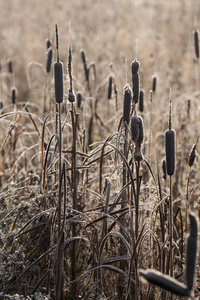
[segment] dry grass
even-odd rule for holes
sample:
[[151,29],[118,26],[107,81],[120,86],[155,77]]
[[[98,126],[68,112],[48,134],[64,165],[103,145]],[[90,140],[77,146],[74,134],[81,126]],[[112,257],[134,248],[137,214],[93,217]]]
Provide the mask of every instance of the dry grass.
[[[200,130],[199,111],[199,65],[194,43],[194,30],[200,28],[197,18],[200,12],[200,3],[187,1],[133,1],[67,0],[49,0],[48,4],[43,1],[0,0],[2,15],[0,21],[1,30],[0,117],[0,299],[16,299],[18,294],[29,300],[37,292],[43,293],[41,297],[52,299],[171,299],[171,293],[155,285],[165,288],[171,285],[171,292],[189,295],[188,288],[193,290],[196,297],[200,297],[200,262],[197,256],[196,269],[187,267],[185,277],[185,262],[191,261],[185,248],[191,220],[190,210],[200,218],[199,178],[200,174],[198,151]],[[171,134],[171,116],[168,128],[169,90],[172,101],[172,112],[173,142],[172,149],[167,145],[165,154],[165,131]],[[57,21],[59,29],[59,59],[56,50],[56,37],[54,28]],[[145,284],[140,280],[139,272],[149,278],[152,285]],[[167,175],[162,173],[162,162],[166,155]],[[196,243],[192,234],[188,239],[188,246]],[[51,65],[53,61],[60,76],[59,80]],[[143,109],[139,109],[140,101],[143,97]],[[196,246],[191,251],[195,257]],[[182,297],[174,295],[174,300]]]

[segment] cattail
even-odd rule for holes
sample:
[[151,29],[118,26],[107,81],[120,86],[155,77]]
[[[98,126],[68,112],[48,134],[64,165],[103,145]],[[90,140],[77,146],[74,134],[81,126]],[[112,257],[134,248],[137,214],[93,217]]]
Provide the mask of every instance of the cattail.
[[15,104],[16,102],[17,91],[16,87],[12,87],[11,90],[12,103]]
[[58,34],[57,23],[56,25],[56,40],[57,58],[57,62],[54,63],[54,72],[55,90],[55,98],[57,103],[62,103],[63,101],[63,63],[59,61],[58,41]]
[[8,62],[8,71],[9,73],[13,73],[13,63],[10,59]]
[[133,62],[132,60],[131,67],[132,71],[132,75],[136,74],[138,72],[140,65],[139,61],[137,61],[136,58]]
[[181,283],[175,279],[167,275],[155,270],[148,269],[146,270],[139,270],[139,274],[144,278],[150,283],[158,286],[174,294],[181,296],[191,296],[191,291],[188,290],[187,286]]
[[188,290],[192,290],[193,288],[194,283],[195,279],[196,259],[197,253],[197,240],[198,226],[198,222],[196,217],[194,213],[190,213],[189,215],[190,221],[190,233],[188,236],[187,240],[186,257],[186,270],[185,275],[186,279],[186,283]]
[[50,47],[48,48],[47,59],[46,68],[46,72],[49,73],[51,69],[52,57],[53,52],[52,54],[52,48]]
[[3,109],[3,103],[4,102],[0,101],[0,110]]
[[142,159],[141,147],[143,142],[144,135],[143,124],[143,119],[135,114],[131,119],[131,123],[130,127],[131,137],[133,141],[135,146],[134,151],[134,157],[136,161],[141,161]]
[[81,107],[82,95],[80,92],[77,92],[77,107],[80,108]]
[[193,145],[189,155],[189,160],[188,161],[189,167],[192,167],[193,164],[196,156],[196,148],[199,138],[200,137],[198,137],[195,144]]
[[196,58],[199,58],[199,45],[198,32],[196,29],[194,32],[194,38],[195,50]]
[[47,50],[51,47],[51,43],[49,39],[46,39],[46,44]]
[[190,116],[190,110],[191,106],[191,102],[190,98],[187,102],[187,113],[188,119]]
[[75,95],[73,91],[72,92],[70,88],[68,91],[68,98],[69,102],[73,103],[74,101],[75,103]]
[[167,160],[163,159],[162,164],[163,175],[163,179],[166,180],[167,175],[166,168],[166,161]]
[[84,67],[85,77],[87,82],[89,82],[89,71],[87,67],[85,55],[85,53],[83,49],[81,52],[81,55]]
[[139,111],[142,112],[143,112],[144,108],[144,102],[143,104],[144,100],[144,94],[143,90],[141,90],[139,96]]
[[139,94],[139,76],[138,72],[140,64],[138,60],[137,62],[136,58],[131,64],[132,74],[132,84],[133,88],[132,86],[133,94],[133,100],[135,104],[138,102]]
[[155,92],[156,90],[156,85],[157,79],[156,75],[153,76],[152,87],[152,91]]
[[124,88],[124,93],[123,110],[123,123],[125,123],[125,121],[128,125],[129,124],[130,110],[131,99],[132,97],[131,89],[129,85],[126,85]]
[[193,164],[196,156],[196,144],[194,144],[190,152],[189,157],[189,162],[188,160],[189,167],[192,167]]
[[165,131],[165,145],[166,159],[167,173],[170,177],[171,176],[174,174],[175,170],[175,131],[172,129],[168,129],[170,130]]
[[109,77],[108,93],[108,100],[110,100],[112,96],[112,83],[113,79],[111,74]]

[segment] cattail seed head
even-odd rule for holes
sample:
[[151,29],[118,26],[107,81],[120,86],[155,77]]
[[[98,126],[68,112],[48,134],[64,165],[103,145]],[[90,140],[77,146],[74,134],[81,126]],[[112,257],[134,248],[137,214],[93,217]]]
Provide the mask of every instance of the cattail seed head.
[[10,59],[8,62],[8,71],[9,73],[13,73],[13,63]]
[[16,87],[12,87],[11,90],[12,103],[15,104],[16,102],[17,91]]
[[192,167],[196,156],[196,144],[194,144],[190,152],[189,157],[189,162],[188,160],[189,167]]
[[143,142],[144,134],[143,124],[143,120],[140,116],[134,115],[131,119],[131,123],[130,127],[131,137],[133,141],[135,146],[134,151],[134,157],[136,161],[141,161],[142,159],[141,147]]
[[132,95],[132,93],[131,89],[129,85],[126,85],[124,88],[124,93],[123,110],[123,123],[125,123],[125,121],[128,125],[129,124],[130,112],[130,107]]
[[80,108],[81,106],[82,98],[82,94],[79,92],[77,92],[77,107]]
[[49,39],[46,39],[46,44],[47,50],[51,47],[51,43]]
[[112,84],[113,78],[111,74],[109,77],[108,93],[108,100],[110,100],[112,96]]
[[52,53],[52,48],[50,47],[48,48],[47,59],[46,68],[46,72],[49,73],[51,69],[52,57],[53,51]]
[[74,92],[69,89],[68,92],[68,99],[70,103],[71,101],[71,103],[75,102],[75,96]]
[[144,108],[144,94],[143,90],[141,90],[139,96],[139,108],[140,112],[143,112]]
[[196,29],[194,32],[194,37],[195,51],[196,58],[199,58],[199,43],[198,32]]
[[3,109],[3,103],[4,102],[0,101],[0,110]]
[[137,72],[135,75],[134,73],[132,77],[133,91],[133,100],[135,104],[138,103],[139,93],[139,75]]
[[194,213],[190,213],[189,215],[190,221],[190,233],[188,236],[187,240],[186,257],[186,270],[185,272],[186,282],[188,290],[192,290],[194,285],[195,277],[196,264],[197,250],[197,244],[198,226],[198,222],[196,217]]
[[55,89],[55,98],[57,103],[62,103],[63,101],[63,63],[59,61],[58,61],[54,63],[54,73]]
[[168,129],[170,130],[165,131],[165,145],[166,159],[167,173],[170,177],[171,176],[174,174],[175,170],[175,131],[172,129]]
[[162,164],[163,175],[163,179],[166,180],[167,175],[166,168],[166,161],[167,160],[163,159]]
[[157,79],[156,75],[153,76],[152,85],[152,91],[155,92],[156,91],[156,87]]
[[132,60],[131,67],[132,71],[132,75],[136,74],[138,72],[140,65],[139,61],[137,61],[136,58],[133,62]]

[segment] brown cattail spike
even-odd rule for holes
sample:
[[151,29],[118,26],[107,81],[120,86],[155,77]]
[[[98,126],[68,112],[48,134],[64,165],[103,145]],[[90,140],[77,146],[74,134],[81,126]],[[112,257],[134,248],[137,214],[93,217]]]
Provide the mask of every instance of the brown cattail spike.
[[196,58],[199,58],[199,43],[198,32],[196,29],[194,32],[194,37],[195,51]]
[[123,123],[127,122],[127,126],[129,124],[130,112],[130,107],[132,95],[131,89],[129,85],[126,85],[124,88],[124,93],[123,110]]
[[199,138],[198,136],[196,143],[193,145],[189,155],[189,162],[188,160],[189,167],[192,167],[193,164],[196,156],[196,148]]
[[77,92],[77,107],[80,108],[81,106],[82,98],[82,94],[79,92]]
[[16,87],[12,87],[11,90],[12,103],[15,104],[16,102],[17,91]]
[[137,72],[135,75],[134,73],[132,77],[133,85],[133,100],[135,104],[138,103],[139,93],[139,75]]
[[195,277],[196,264],[197,250],[197,245],[198,227],[198,223],[196,215],[194,213],[190,213],[189,215],[190,221],[190,233],[187,239],[186,259],[186,274],[185,272],[186,282],[188,290],[192,290],[194,285]]
[[162,164],[163,175],[163,179],[166,180],[167,175],[166,168],[166,163],[165,159],[163,159]]
[[136,74],[138,72],[140,65],[139,61],[137,61],[136,58],[133,62],[132,60],[131,67],[132,71],[132,75]]
[[108,93],[108,100],[110,100],[112,96],[112,84],[113,78],[111,74],[109,77]]
[[165,145],[166,159],[167,173],[170,177],[171,176],[174,174],[175,170],[175,131],[172,129],[165,131]]
[[13,73],[13,63],[10,59],[8,62],[8,71],[9,73]]
[[139,96],[139,108],[140,112],[143,112],[144,108],[144,94],[143,90],[141,90]]
[[136,161],[141,161],[142,159],[141,147],[143,142],[144,134],[143,123],[143,119],[135,114],[131,119],[131,123],[130,127],[131,137],[133,141],[135,146],[134,151],[134,157]]
[[152,87],[152,91],[155,92],[156,91],[156,87],[157,79],[156,75],[153,76]]
[[48,49],[47,56],[46,71],[48,73],[49,73],[51,69],[52,57],[52,53],[53,55],[52,50],[52,49],[50,46]]
[[46,44],[47,50],[51,47],[51,43],[49,39],[46,39]]

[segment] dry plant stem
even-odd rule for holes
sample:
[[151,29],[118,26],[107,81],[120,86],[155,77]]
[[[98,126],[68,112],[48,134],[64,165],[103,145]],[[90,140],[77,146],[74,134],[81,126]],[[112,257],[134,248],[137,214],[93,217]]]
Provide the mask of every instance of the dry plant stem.
[[190,168],[188,177],[186,187],[186,204],[185,219],[185,230],[187,233],[188,229],[188,217],[189,205],[190,207],[189,202],[189,186],[190,178],[191,168]]
[[62,290],[61,281],[61,276],[63,260],[63,248],[64,234],[61,230],[61,215],[62,195],[62,158],[61,154],[62,146],[62,137],[61,118],[61,106],[59,102],[58,106],[59,112],[59,145],[58,149],[59,153],[59,161],[58,165],[59,169],[59,184],[58,203],[58,237],[57,241],[58,245],[57,259],[56,274],[56,300],[60,300],[61,288]]
[[[172,248],[173,244],[173,213],[172,196],[172,176],[170,176],[170,190],[169,207],[169,232],[170,238],[169,236],[170,240],[170,250],[169,248],[170,254],[170,276],[173,277],[173,255],[172,250],[173,252]],[[172,297],[174,296],[171,296],[171,299],[173,299]]]
[[[72,174],[73,194],[73,209],[76,210],[77,210],[77,190],[76,161],[76,133],[78,118],[78,114],[76,114],[76,118],[74,120],[74,115],[73,102],[72,105],[72,109],[70,110],[72,122],[73,137],[72,154]],[[72,280],[73,282],[76,278],[76,250],[77,244],[75,239],[72,244],[72,248],[71,259],[72,265],[71,269],[72,275]],[[76,283],[75,281],[72,285],[72,298],[75,299],[76,299],[77,295],[76,288]],[[76,226],[74,223],[72,226],[72,237],[76,237]]]

